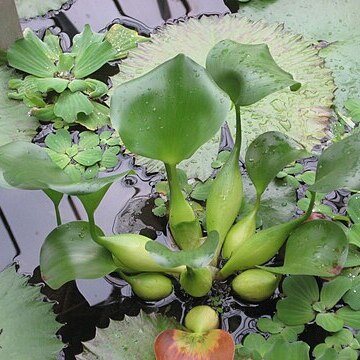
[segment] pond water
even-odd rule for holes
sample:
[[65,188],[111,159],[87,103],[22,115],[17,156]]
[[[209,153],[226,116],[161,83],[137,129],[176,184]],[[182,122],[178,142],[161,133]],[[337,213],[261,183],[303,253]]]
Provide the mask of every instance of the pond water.
[[[224,311],[221,318],[223,328],[230,331],[238,343],[245,334],[255,330],[255,319],[261,315],[272,314],[275,308],[275,298],[257,305],[245,304],[233,298],[226,283],[215,284],[210,299],[193,300],[178,288],[169,298],[155,303],[144,302],[132,296],[130,287],[116,278],[109,277],[104,279],[71,281],[56,292],[45,286],[42,291],[52,300],[58,301],[54,308],[60,322],[66,323],[60,331],[63,341],[69,345],[60,356],[64,359],[71,360],[82,350],[81,342],[89,340],[95,336],[96,327],[107,327],[110,318],[121,320],[125,314],[130,315],[137,315],[141,308],[147,311],[160,311],[175,316],[179,321],[183,318],[185,309],[196,304],[218,300]],[[53,27],[62,34],[65,46],[69,46],[71,38],[82,29],[85,24],[89,23],[95,31],[100,31],[115,21],[137,29],[143,34],[147,34],[165,23],[189,16],[199,16],[203,14],[221,14],[237,10],[239,2],[229,1],[225,7],[223,0],[102,0],[99,12],[99,0],[78,0],[64,6],[62,10],[43,18],[30,20],[22,23],[23,28],[28,27],[41,31],[48,27]],[[6,190],[0,189],[0,238],[2,242],[0,256],[0,267],[5,267],[14,260],[19,264],[19,271],[26,274],[31,274],[33,283],[41,282],[38,265],[41,244],[47,235],[56,225],[52,204],[41,191]],[[155,217],[151,212],[153,184],[161,176],[146,174],[142,168],[136,168],[136,173],[123,181],[114,184],[102,202],[97,212],[97,223],[107,234],[120,232],[131,227],[134,232],[140,232],[154,238],[163,238],[166,225],[163,220]],[[86,218],[83,209],[74,198],[68,197],[60,204],[64,222]],[[332,193],[328,203],[338,209],[344,206],[344,198],[347,194]],[[132,158],[123,157],[118,172],[132,167]],[[314,334],[310,330],[302,335],[307,338],[312,338]],[[306,169],[314,169],[314,162],[308,161]],[[108,72],[117,71],[109,67]],[[321,338],[324,334],[315,334]]]

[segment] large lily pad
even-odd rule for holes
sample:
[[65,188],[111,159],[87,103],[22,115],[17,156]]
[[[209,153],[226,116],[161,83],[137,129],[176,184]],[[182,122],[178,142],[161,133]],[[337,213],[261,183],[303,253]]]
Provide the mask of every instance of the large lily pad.
[[53,304],[43,301],[43,297],[40,292],[40,288],[27,285],[27,278],[16,274],[15,266],[11,266],[0,273],[0,322],[1,326],[0,341],[0,359],[55,359],[57,354],[63,346],[61,342],[55,335],[61,325],[55,321],[55,316],[52,311]]
[[162,315],[148,315],[142,312],[136,317],[131,317],[125,316],[124,321],[110,321],[109,327],[105,329],[97,329],[96,338],[88,342],[84,343],[84,352],[76,357],[77,360],[94,360],[98,359],[115,360],[121,359],[132,360],[155,360],[155,356],[153,350],[153,344],[157,335],[163,331],[170,328],[180,328],[180,325],[173,320]]
[[[225,39],[230,39],[240,43],[251,44],[266,43],[269,47],[271,54],[279,66],[293,75],[296,80],[302,83],[302,88],[297,92],[292,92],[286,89],[269,96],[254,105],[242,109],[242,114],[244,133],[244,147],[257,136],[266,131],[276,130],[285,133],[310,148],[324,136],[327,122],[331,112],[329,108],[332,103],[334,86],[330,72],[323,65],[322,59],[317,56],[317,51],[299,36],[284,31],[282,27],[277,25],[268,25],[263,22],[252,22],[239,16],[226,16],[221,18],[217,17],[204,17],[200,19],[192,19],[176,25],[168,25],[152,36],[152,42],[139,44],[138,48],[130,51],[128,59],[124,60],[121,72],[112,78],[115,86],[144,74],[179,53],[184,53],[204,67],[208,52],[218,42]],[[199,177],[198,169],[202,170],[205,166],[211,171],[210,164],[215,157],[209,157],[199,160],[190,157],[191,168],[186,164],[188,176]],[[235,126],[235,113],[230,111],[227,120],[233,130]],[[217,141],[213,141],[213,146],[217,148]],[[219,140],[219,133],[215,139]]]
[[41,0],[15,0],[17,11],[20,18],[29,18],[38,16],[46,14],[49,10],[57,10],[61,8],[63,4],[64,4],[70,0],[49,0],[45,1]]
[[264,19],[269,22],[278,22],[285,23],[287,29],[303,34],[306,38],[315,42],[322,40],[328,42],[321,45],[326,47],[320,51],[320,55],[325,57],[327,66],[333,71],[337,87],[335,104],[342,106],[347,98],[358,97],[360,90],[360,84],[358,80],[360,76],[360,28],[358,25],[358,15],[360,11],[360,2],[357,0],[350,0],[345,2],[340,0],[334,0],[330,2],[326,0],[306,0],[296,1],[280,0],[274,1],[253,0],[241,8],[240,13],[254,20]]
[[7,95],[8,88],[7,87],[8,81],[16,76],[13,71],[5,66],[0,66],[0,125],[1,129],[0,136],[0,146],[16,140],[30,141],[36,133],[36,129],[39,124],[35,118],[27,115],[28,109],[23,103],[9,99]]

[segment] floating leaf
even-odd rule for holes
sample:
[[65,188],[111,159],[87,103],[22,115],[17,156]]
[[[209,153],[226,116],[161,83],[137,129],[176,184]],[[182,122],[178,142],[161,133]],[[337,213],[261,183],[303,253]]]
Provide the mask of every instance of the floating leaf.
[[338,275],[342,269],[345,263],[348,251],[348,242],[345,234],[341,228],[335,223],[323,220],[315,220],[303,224],[293,232],[287,241],[285,253],[284,265],[280,267],[260,267],[272,272],[284,274],[312,275],[321,276],[331,276]]
[[269,184],[280,170],[290,163],[301,158],[308,156],[309,154],[304,148],[303,146],[283,133],[275,132],[266,132],[258,137],[250,144],[245,157],[246,168],[250,178],[255,186],[258,194],[261,195]]
[[66,150],[71,147],[71,136],[69,132],[67,130],[63,129],[58,129],[55,134],[49,134],[45,139],[45,143],[48,148],[56,152],[65,154]]
[[127,148],[134,153],[151,158],[160,160],[168,164],[174,165],[191,156],[201,145],[212,137],[220,127],[223,122],[230,105],[226,96],[215,84],[203,68],[187,57],[180,54],[140,78],[131,81],[118,87],[112,97],[111,104],[111,116],[113,125],[119,133]]
[[353,121],[358,122],[360,122],[360,100],[350,99],[345,102],[345,106],[347,110],[348,110]]
[[290,343],[283,340],[277,340],[272,346],[268,353],[265,353],[264,360],[280,360],[278,359],[287,360],[309,360],[309,351],[310,347],[307,343],[300,341]]
[[[264,20],[270,22],[284,23],[287,29],[303,34],[305,38],[319,44],[320,51],[320,55],[326,59],[326,64],[333,72],[337,89],[335,93],[335,101],[336,105],[342,107],[345,101],[349,98],[357,97],[360,92],[359,80],[360,74],[359,50],[360,42],[360,31],[358,25],[358,14],[360,10],[360,3],[356,0],[350,0],[345,3],[336,1],[330,3],[326,0],[319,0],[315,2],[311,0],[293,1],[281,0],[273,1],[269,7],[269,2],[260,0],[253,0],[241,8],[239,12],[243,15],[254,20]],[[296,14],[296,16],[288,16],[291,14]],[[313,16],[313,14],[318,14],[318,16]]]
[[232,359],[234,356],[235,346],[234,341],[228,332],[220,329],[215,329],[208,332],[196,333],[191,333],[180,330],[167,330],[163,332],[156,338],[154,346],[155,354],[157,360],[164,360],[168,359],[179,360],[190,360],[195,358],[211,360],[222,359]]
[[98,135],[98,134],[95,133],[90,131],[83,131],[85,132],[81,132],[79,136],[79,143],[78,143],[80,150],[89,149],[95,148],[98,144],[99,146],[100,139]]
[[341,330],[344,325],[344,321],[340,318],[335,315],[337,314],[331,313],[318,313],[315,319],[316,324],[318,325],[327,331],[332,332],[336,332],[340,330]]
[[52,10],[53,11],[61,8],[61,6],[69,0],[49,0],[45,2],[41,0],[15,0],[16,7],[20,18],[30,18],[38,16],[45,15],[48,11]]
[[334,307],[340,300],[343,296],[352,286],[352,282],[350,278],[342,276],[339,276],[334,279],[328,282],[324,283],[320,295],[320,302],[324,305],[326,309],[330,309]]
[[137,32],[124,26],[120,24],[113,24],[107,32],[105,38],[113,47],[116,52],[115,58],[118,59],[124,58],[128,55],[128,51],[136,47],[138,43],[150,41],[150,39],[139,35]]
[[77,115],[81,113],[88,115],[92,113],[94,109],[92,102],[87,98],[87,96],[80,92],[76,92],[74,93],[69,90],[65,90],[65,91],[61,93],[55,104],[54,109],[54,114],[58,117],[62,118],[68,123],[73,123],[77,121]]
[[7,85],[10,79],[16,79],[20,80],[16,74],[6,66],[0,66],[0,124],[1,128],[0,137],[0,145],[2,145],[18,140],[30,141],[36,133],[36,129],[39,125],[39,122],[33,117],[27,115],[28,109],[23,103],[9,99],[7,95],[8,90]]
[[[41,248],[40,257],[40,267],[43,280],[53,289],[58,289],[68,281],[78,279],[93,279],[102,277],[114,271],[117,267],[114,263],[111,253],[103,247],[94,242],[89,231],[89,224],[84,221],[77,221],[61,225],[53,230],[46,238]],[[97,228],[98,235],[103,235],[101,230]]]
[[[286,133],[310,149],[324,136],[327,120],[331,114],[330,108],[335,87],[330,73],[322,64],[323,60],[317,56],[317,51],[299,36],[284,31],[280,25],[268,25],[263,22],[255,23],[235,15],[222,17],[203,17],[199,19],[190,19],[175,25],[167,25],[152,36],[152,42],[140,44],[136,49],[130,51],[128,59],[124,60],[122,64],[122,71],[111,79],[115,85],[125,82],[142,75],[181,52],[192,58],[201,65],[205,65],[205,60],[210,49],[221,40],[228,39],[245,44],[254,44],[265,43],[269,46],[271,54],[280,67],[291,74],[304,86],[297,92],[291,92],[286,89],[267,97],[256,104],[242,109],[243,131],[243,149],[255,138],[263,132],[275,130]],[[219,133],[201,157],[194,158],[187,168],[187,172],[190,177],[196,177],[200,169],[207,168],[216,157],[219,143]],[[229,111],[227,119],[233,131],[235,124],[235,114]],[[144,158],[141,163],[156,171],[161,168],[153,162],[145,164]],[[201,178],[202,182],[207,179]]]
[[110,326],[104,329],[97,328],[96,336],[93,340],[83,343],[84,350],[82,354],[76,356],[76,360],[95,360],[99,359],[114,360],[124,359],[129,360],[155,360],[153,347],[156,336],[163,331],[170,328],[181,328],[181,326],[174,320],[165,316],[157,314],[157,315],[152,314],[148,315],[141,311],[139,316],[133,317],[126,316],[122,321],[116,321],[110,320]]
[[[319,158],[316,173],[316,179],[314,184],[308,189],[311,191],[327,193],[334,190],[343,188],[353,190],[360,190],[360,133],[355,133],[338,142],[334,143],[323,152]],[[335,162],[337,166],[333,166]]]
[[356,277],[356,278],[352,280],[352,284],[351,288],[343,297],[343,301],[351,307],[352,309],[357,311],[360,310],[360,277]]
[[67,87],[69,83],[69,81],[65,79],[55,78],[36,78],[38,79],[34,80],[35,85],[40,92],[45,93],[46,93],[53,90],[59,93],[63,92]]
[[211,49],[206,60],[206,68],[209,72],[215,81],[230,97],[233,103],[237,106],[246,106],[251,105],[259,101],[263,98],[275,92],[287,87],[294,91],[299,89],[301,84],[295,81],[292,76],[277,65],[270,53],[269,48],[266,44],[243,44],[230,40],[222,40]]
[[91,104],[92,104],[94,108],[93,112],[90,113],[90,115],[86,115],[83,113],[78,114],[78,117],[76,122],[82,125],[88,129],[91,130],[95,130],[106,125],[110,125],[110,119],[109,115],[110,111],[109,108],[97,102],[91,100]]
[[78,154],[74,156],[74,160],[80,164],[84,166],[91,166],[95,164],[100,161],[101,161],[103,155],[102,151],[100,147],[95,147],[97,148],[83,150],[78,152]]
[[48,56],[48,52],[51,51],[46,44],[37,37],[32,30],[28,28],[24,32],[24,38],[18,40],[12,45],[10,47],[7,52],[7,58],[10,66],[17,69],[36,76],[46,78],[52,78],[57,69],[54,63]]
[[0,305],[1,309],[0,316],[1,329],[0,342],[0,357],[3,359],[54,359],[63,346],[60,340],[55,335],[62,325],[55,321],[55,316],[52,310],[53,304],[45,301],[43,301],[43,297],[40,292],[40,287],[30,286],[26,277],[16,274],[15,267],[13,266],[6,269],[0,273]]
[[360,311],[356,311],[347,306],[343,306],[345,307],[340,308],[336,313],[338,317],[342,319],[344,321],[345,325],[352,327],[357,330],[360,330]]
[[209,264],[213,257],[215,252],[216,247],[218,243],[218,232],[211,232],[208,236],[204,243],[199,247],[195,249],[188,250],[172,251],[165,246],[157,242],[153,241],[147,242],[145,248],[151,255],[158,264],[164,267],[175,267],[183,265],[196,268],[200,268]]

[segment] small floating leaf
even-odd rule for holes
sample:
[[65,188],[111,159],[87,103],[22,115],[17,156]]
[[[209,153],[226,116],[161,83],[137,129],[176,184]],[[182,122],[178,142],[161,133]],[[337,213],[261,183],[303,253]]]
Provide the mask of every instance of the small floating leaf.
[[323,220],[315,220],[303,224],[298,228],[294,232],[287,241],[285,253],[284,265],[280,267],[260,267],[272,272],[284,274],[313,275],[320,276],[334,276],[339,274],[345,263],[348,252],[348,242],[345,234],[341,228],[335,223]]
[[45,143],[48,148],[56,152],[60,153],[64,153],[68,150],[67,149],[71,147],[71,136],[69,132],[67,130],[63,129],[58,129],[55,134],[49,134],[45,139]]
[[[77,221],[61,225],[53,230],[46,238],[42,246],[40,254],[40,266],[42,277],[47,284],[53,289],[57,289],[70,280],[81,279],[93,279],[102,277],[117,269],[110,252],[93,241],[89,229],[89,224],[84,221]],[[98,235],[103,235],[101,230],[97,228]]]
[[333,313],[318,313],[315,319],[316,324],[320,326],[327,331],[332,332],[336,332],[341,330],[344,325],[344,321]]

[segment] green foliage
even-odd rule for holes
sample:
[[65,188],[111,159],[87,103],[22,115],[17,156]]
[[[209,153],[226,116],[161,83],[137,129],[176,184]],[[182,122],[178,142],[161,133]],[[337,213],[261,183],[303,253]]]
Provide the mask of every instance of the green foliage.
[[67,130],[63,129],[58,129],[55,134],[49,134],[44,141],[47,147],[47,152],[52,161],[62,169],[73,179],[79,181],[82,179],[90,179],[96,177],[99,171],[103,171],[109,168],[114,168],[118,163],[117,153],[120,152],[119,139],[112,132],[107,132],[103,135],[87,131],[80,133],[79,140],[77,144],[72,143],[71,136]]
[[289,238],[286,245],[284,265],[280,267],[262,267],[266,270],[282,274],[312,275],[330,277],[339,274],[344,266],[348,252],[348,241],[344,232],[337,224],[329,221],[321,220],[315,220],[303,224],[294,231]]
[[[51,122],[55,123],[57,127],[67,126],[78,123],[92,130],[109,124],[109,109],[97,101],[105,96],[108,90],[107,84],[87,77],[103,66],[107,62],[127,55],[128,50],[136,46],[138,42],[143,41],[142,36],[135,36],[133,30],[129,30],[120,25],[116,25],[111,28],[106,36],[92,32],[89,25],[85,25],[84,31],[74,37],[72,51],[64,53],[59,44],[59,38],[47,30],[43,42],[29,29],[25,30],[23,39],[18,40],[8,49],[7,58],[10,66],[29,74],[22,80],[13,78],[9,82],[9,98],[23,101],[30,108],[30,113],[40,121]],[[116,47],[111,46],[115,40]]]
[[0,305],[1,309],[0,316],[1,329],[0,340],[0,357],[3,359],[27,359],[31,360],[42,359],[52,359],[56,358],[63,345],[59,339],[55,335],[61,325],[55,321],[55,316],[52,311],[53,304],[48,302],[43,301],[43,297],[40,292],[40,288],[28,285],[28,280],[26,277],[16,274],[15,266],[11,266],[0,273]]
[[[166,27],[152,36],[152,42],[145,43],[140,47],[131,52],[131,60],[125,60],[122,67],[122,72],[112,78],[114,85],[128,81],[148,72],[160,64],[176,56],[178,52],[182,52],[204,66],[207,55],[211,48],[221,40],[229,39],[244,44],[268,44],[273,59],[287,72],[292,73],[303,86],[298,92],[291,92],[285,89],[269,96],[256,104],[242,109],[243,129],[243,150],[257,136],[266,131],[278,131],[286,133],[310,149],[320,139],[324,136],[326,120],[330,115],[329,107],[332,101],[334,87],[330,73],[327,69],[323,67],[315,49],[308,46],[308,43],[297,36],[284,31],[281,27],[274,25],[269,26],[264,23],[254,23],[238,16],[231,15],[223,17],[203,17],[199,20],[191,19],[183,23]],[[185,167],[190,178],[200,178],[203,182],[211,173],[210,164],[215,160],[218,152],[219,134],[205,146],[205,150],[179,165]],[[150,171],[160,171],[164,169],[153,161],[136,156],[136,162],[147,167]],[[235,125],[235,117],[233,112],[229,112],[227,119],[232,131]],[[191,39],[187,35],[191,33]]]
[[115,321],[111,320],[109,327],[102,329],[98,328],[94,339],[87,342],[83,343],[84,349],[83,353],[76,356],[77,360],[92,360],[99,359],[116,360],[120,359],[135,360],[143,359],[144,360],[155,360],[155,356],[153,350],[153,346],[156,336],[166,329],[173,328],[182,328],[177,322],[170,318],[162,315],[146,314],[142,312],[137,316],[133,317],[125,316],[124,320],[120,321]]
[[44,2],[45,1],[37,0],[30,1],[28,0],[15,0],[17,11],[20,18],[26,18],[26,19],[38,16],[45,15],[48,11],[53,10],[53,11],[62,8],[60,7],[68,1],[65,0],[52,0]]
[[[345,324],[349,325],[348,318],[356,329],[359,325],[357,312],[352,310],[347,307],[343,307],[336,311],[332,311],[333,308],[350,288],[352,284],[350,279],[346,277],[340,276],[326,283],[324,283],[320,292],[315,277],[309,276],[288,276],[283,283],[283,291],[286,297],[277,303],[277,315],[281,321],[289,325],[302,325],[315,319],[316,324],[330,332],[335,332],[340,331]],[[356,318],[350,318],[355,312]]]
[[[114,271],[117,267],[114,263],[111,253],[103,247],[93,241],[89,229],[88,223],[83,221],[77,221],[61,225],[54,229],[46,238],[41,248],[40,257],[40,267],[43,280],[52,288],[57,289],[70,280],[81,279],[92,279],[104,276]],[[98,234],[103,235],[101,230],[97,228]]]
[[360,100],[353,99],[349,99],[345,102],[345,106],[349,113],[353,121],[357,123],[360,122]]

